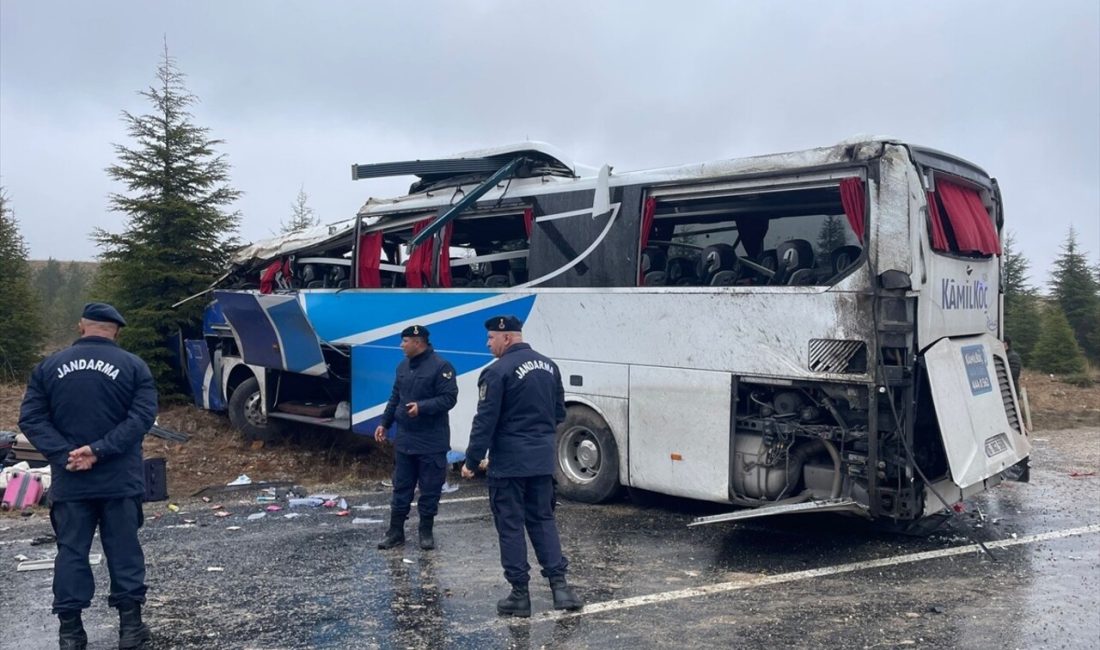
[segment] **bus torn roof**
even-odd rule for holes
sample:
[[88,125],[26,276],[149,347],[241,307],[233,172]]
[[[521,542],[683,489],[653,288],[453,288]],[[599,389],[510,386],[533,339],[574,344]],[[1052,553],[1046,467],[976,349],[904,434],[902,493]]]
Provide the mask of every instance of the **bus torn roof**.
[[[883,145],[895,144],[908,146],[921,165],[934,161],[939,168],[948,165],[969,180],[986,187],[988,181],[982,181],[980,168],[966,160],[930,149],[908,145],[894,138],[875,136],[859,136],[830,146],[790,152],[728,159],[612,174],[610,186],[642,184],[652,186],[697,181],[710,181],[756,174],[775,173],[870,160],[880,155]],[[502,183],[485,194],[483,201],[497,200],[507,196],[529,196],[560,192],[562,184],[568,184],[577,191],[595,188],[596,169],[574,165],[575,177],[514,178],[509,184]],[[362,217],[419,210],[432,211],[451,202],[450,193],[433,193],[415,184],[408,195],[389,198],[369,198],[357,213]],[[517,145],[473,151],[451,158],[503,156],[500,165],[491,171],[476,175],[455,176],[453,185],[464,187],[477,184],[508,162],[508,155],[520,156],[527,152],[538,151],[547,155],[556,149],[544,143],[524,143]],[[972,173],[963,174],[963,169]]]
[[343,238],[351,236],[356,228],[354,219],[333,223],[258,241],[243,247],[234,253],[231,259],[232,265],[244,265],[254,261],[266,261],[292,253],[300,254],[315,249],[322,249]]

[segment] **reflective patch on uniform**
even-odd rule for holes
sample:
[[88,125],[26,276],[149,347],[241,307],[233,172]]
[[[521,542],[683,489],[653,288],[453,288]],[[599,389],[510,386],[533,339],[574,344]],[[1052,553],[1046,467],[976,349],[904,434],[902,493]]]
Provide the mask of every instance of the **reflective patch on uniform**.
[[444,379],[449,380],[453,378],[455,374],[451,371],[445,371],[441,374]]
[[479,385],[479,401],[485,401],[487,394],[487,385],[483,383]]

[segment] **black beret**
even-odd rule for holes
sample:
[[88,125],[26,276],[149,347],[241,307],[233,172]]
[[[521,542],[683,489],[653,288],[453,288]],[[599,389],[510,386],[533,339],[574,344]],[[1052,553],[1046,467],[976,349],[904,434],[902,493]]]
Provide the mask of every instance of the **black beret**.
[[92,321],[101,322],[112,322],[122,326],[126,326],[126,321],[118,311],[111,305],[104,303],[98,303],[94,302],[85,304],[82,314],[82,318]]
[[491,331],[510,332],[518,332],[522,330],[522,322],[514,316],[510,315],[504,315],[502,316],[495,316],[489,319],[485,323],[486,329]]
[[427,339],[430,334],[429,330],[425,327],[420,325],[412,325],[402,330],[401,335],[403,337],[420,337]]

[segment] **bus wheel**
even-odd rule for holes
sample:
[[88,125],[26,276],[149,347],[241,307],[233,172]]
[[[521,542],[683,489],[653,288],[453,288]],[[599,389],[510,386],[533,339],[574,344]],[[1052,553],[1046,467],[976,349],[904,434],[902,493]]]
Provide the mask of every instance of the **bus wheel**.
[[232,393],[228,405],[228,413],[230,421],[246,441],[260,440],[265,442],[275,440],[280,433],[278,423],[269,420],[263,413],[261,401],[262,397],[257,379],[253,377],[241,383]]
[[608,501],[620,493],[618,451],[614,437],[606,423],[596,412],[585,406],[575,405],[568,407],[565,420],[559,428],[556,445],[557,457],[555,472],[559,493],[568,499],[588,503],[600,503]]

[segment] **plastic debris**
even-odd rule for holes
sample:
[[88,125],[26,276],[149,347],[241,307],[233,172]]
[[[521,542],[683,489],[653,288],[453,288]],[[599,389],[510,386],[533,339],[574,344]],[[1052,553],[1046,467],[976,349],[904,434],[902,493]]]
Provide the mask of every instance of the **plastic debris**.
[[206,568],[208,572],[224,572],[224,567],[216,566],[210,566]]
[[266,516],[266,512],[259,512],[257,513],[253,513],[248,515],[247,520],[251,521],[256,520],[262,519]]
[[19,562],[22,562],[27,560],[30,559],[28,556],[21,554],[15,556],[15,560]]
[[388,480],[382,480],[380,482],[382,486],[388,488],[392,488],[393,486],[392,481]]
[[214,513],[215,516],[220,517],[227,517],[231,515],[232,514],[228,512],[223,510],[222,511],[218,511]]
[[225,529],[228,531],[238,531],[242,529],[242,527],[240,526],[230,526]]
[[322,502],[322,506],[326,508],[332,508],[337,506],[337,502],[335,500],[329,499],[331,500],[326,500]]
[[350,515],[350,510],[341,510],[337,512],[336,511],[336,516],[338,516],[345,517]]
[[408,564],[414,564],[414,561],[410,559],[406,558],[403,558],[403,563]]
[[340,498],[338,502],[337,503],[337,507],[341,510],[346,510],[348,509],[348,505],[347,501],[343,498]]
[[224,508],[225,507],[221,504],[211,505],[210,508],[212,510],[220,510]]
[[305,497],[301,498],[293,498],[288,500],[288,504],[290,508],[299,507],[320,507],[324,502],[324,500],[318,497]]
[[383,519],[377,518],[369,518],[357,517],[352,520],[352,524],[370,524],[383,523]]
[[282,510],[282,506],[276,505],[273,504],[266,507],[265,510],[268,512],[277,512],[281,510]]
[[282,516],[287,519],[291,519],[303,516],[302,513],[298,513],[294,512],[296,513],[288,513]]
[[339,499],[341,495],[332,493],[321,493],[317,494],[312,494],[308,496],[311,498],[318,498],[324,501],[335,501]]
[[442,487],[442,493],[446,494],[455,492],[459,490],[459,484],[450,484],[447,482],[445,482]]
[[232,481],[226,484],[228,486],[249,485],[253,482],[246,474],[242,474]]
[[209,503],[211,500],[211,498],[207,496],[200,497],[204,503]]
[[182,520],[184,524],[195,524],[196,522],[196,520],[192,519],[184,519]]
[[174,504],[168,504],[167,507],[168,510],[174,513],[178,513],[180,511],[180,507],[178,505]]
[[267,503],[274,502],[277,498],[273,495],[259,495],[256,500],[259,503]]
[[1074,471],[1069,474],[1070,477],[1075,478],[1090,477],[1098,475],[1095,471],[1085,472],[1080,472]]

